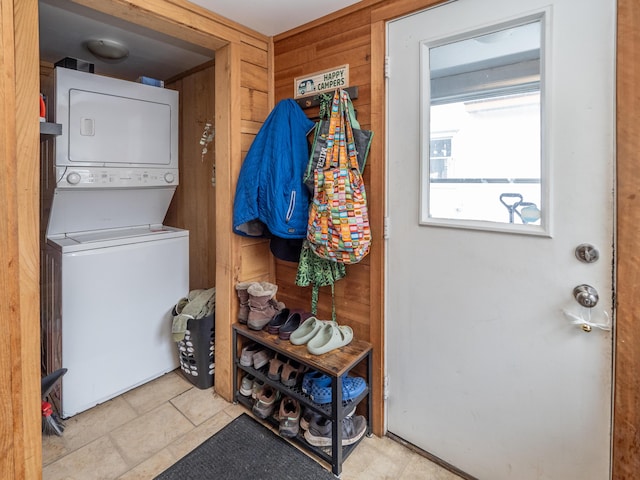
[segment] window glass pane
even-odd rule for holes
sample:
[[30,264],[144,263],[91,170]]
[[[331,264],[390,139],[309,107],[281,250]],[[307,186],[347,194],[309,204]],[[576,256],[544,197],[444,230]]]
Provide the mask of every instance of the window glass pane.
[[499,223],[540,225],[542,208],[540,66],[540,21],[529,23],[429,48],[429,107],[426,113],[429,120],[428,152],[423,160],[429,168],[423,168],[423,196],[422,221],[428,223],[433,219]]

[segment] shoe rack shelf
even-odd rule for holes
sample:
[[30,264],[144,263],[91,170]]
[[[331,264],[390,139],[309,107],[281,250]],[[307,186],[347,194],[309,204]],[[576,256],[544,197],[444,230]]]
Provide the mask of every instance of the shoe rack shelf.
[[[233,373],[235,390],[234,400],[251,410],[253,404],[251,397],[242,396],[239,391],[239,372],[243,371],[279,391],[282,396],[288,396],[297,400],[300,404],[331,420],[332,424],[332,446],[323,448],[311,445],[305,440],[302,431],[295,437],[288,439],[317,456],[331,465],[333,474],[339,477],[343,462],[360,441],[348,446],[342,446],[342,420],[366,398],[367,436],[371,435],[372,396],[370,392],[372,365],[372,346],[367,342],[354,339],[348,345],[318,356],[310,354],[304,345],[297,346],[264,331],[255,331],[242,324],[234,324],[233,329],[233,351],[235,366]],[[289,359],[294,360],[310,369],[325,373],[332,378],[332,402],[327,404],[318,404],[312,401],[309,395],[303,393],[299,384],[292,387],[285,386],[279,381],[270,379],[267,375],[269,364],[259,369],[240,365],[239,360],[242,347],[251,341],[255,342]],[[342,377],[362,362],[366,370],[367,389],[357,397],[348,401],[342,400]],[[273,426],[278,426],[278,421],[271,416],[265,420]]]

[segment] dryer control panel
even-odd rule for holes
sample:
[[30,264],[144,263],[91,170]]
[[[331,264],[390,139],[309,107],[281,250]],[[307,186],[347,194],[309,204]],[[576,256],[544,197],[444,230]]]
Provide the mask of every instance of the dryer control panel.
[[56,167],[57,188],[131,188],[167,186],[178,186],[178,169],[173,169],[116,168],[112,167],[106,168],[90,168]]

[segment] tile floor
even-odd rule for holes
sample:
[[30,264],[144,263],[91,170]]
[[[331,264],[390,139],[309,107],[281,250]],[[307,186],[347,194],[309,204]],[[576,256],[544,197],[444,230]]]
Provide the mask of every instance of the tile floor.
[[[216,395],[212,389],[200,390],[184,379],[178,371],[174,371],[96,407],[66,420],[66,428],[63,437],[43,436],[43,480],[84,480],[133,479],[148,480],[163,471],[243,412],[249,412],[243,406],[231,404]],[[342,480],[365,479],[369,480],[398,479],[459,480],[459,477],[441,468],[389,438],[372,437],[364,439],[343,464]]]

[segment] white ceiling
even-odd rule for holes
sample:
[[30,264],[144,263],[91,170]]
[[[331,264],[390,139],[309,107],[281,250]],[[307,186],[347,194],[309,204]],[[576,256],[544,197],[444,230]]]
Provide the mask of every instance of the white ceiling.
[[[133,80],[142,75],[165,80],[210,60],[214,57],[214,52],[205,49],[100,13],[67,0],[39,0],[40,28],[40,60],[53,63],[65,57],[72,57],[95,64],[95,73]],[[191,0],[196,4],[268,36],[273,36],[292,29],[355,3],[359,0],[206,0]],[[126,45],[130,53],[126,59],[119,61],[104,61],[93,56],[83,44],[89,39],[103,39],[115,41]]]
[[358,2],[358,0],[234,0],[191,0],[191,2],[255,30],[268,36],[274,36],[294,28]]

